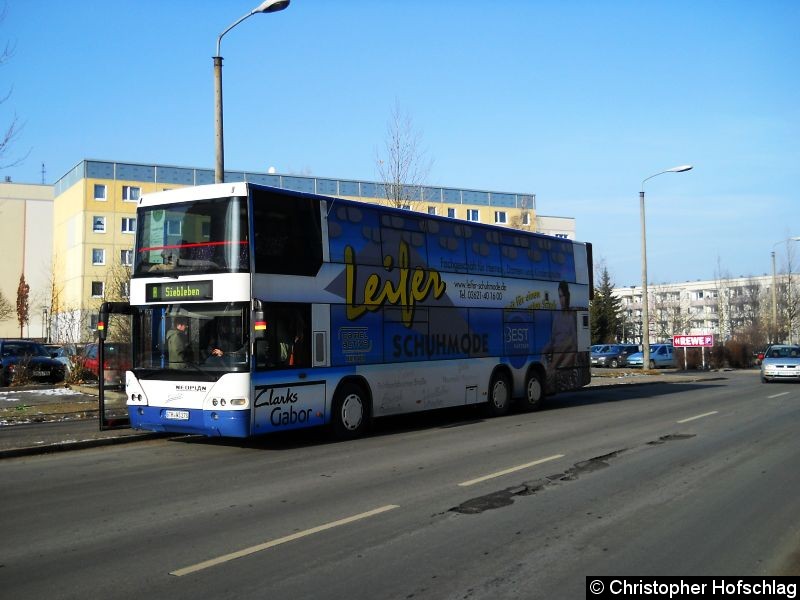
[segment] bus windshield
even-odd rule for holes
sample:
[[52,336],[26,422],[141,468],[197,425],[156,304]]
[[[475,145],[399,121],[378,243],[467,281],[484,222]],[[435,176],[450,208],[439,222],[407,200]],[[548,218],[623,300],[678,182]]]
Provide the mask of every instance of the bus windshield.
[[142,207],[138,211],[137,249],[133,277],[150,276],[163,273],[172,276],[183,274],[204,273],[247,272],[250,266],[249,261],[247,206],[245,198],[231,197],[152,207]]
[[133,368],[139,378],[159,378],[169,372],[169,377],[175,378],[178,372],[187,377],[214,380],[226,372],[248,371],[250,366],[248,337],[249,325],[249,305],[245,303],[193,303],[189,304],[173,304],[141,307],[134,318],[134,336],[137,341],[134,351]]

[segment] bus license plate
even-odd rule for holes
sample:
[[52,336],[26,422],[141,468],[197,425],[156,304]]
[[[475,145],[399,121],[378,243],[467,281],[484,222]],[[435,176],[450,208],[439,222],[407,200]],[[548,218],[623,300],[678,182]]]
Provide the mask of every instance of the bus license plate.
[[185,410],[165,410],[165,418],[173,420],[189,420],[189,411]]
[[49,371],[44,371],[34,370],[33,372],[33,376],[42,377],[47,377],[51,376]]

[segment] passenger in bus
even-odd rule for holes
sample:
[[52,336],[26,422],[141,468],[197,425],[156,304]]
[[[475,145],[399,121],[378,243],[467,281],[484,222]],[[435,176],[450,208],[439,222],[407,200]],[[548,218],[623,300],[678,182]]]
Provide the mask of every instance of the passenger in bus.
[[221,357],[225,355],[243,351],[243,342],[241,332],[236,330],[232,325],[229,319],[221,318],[217,324],[217,337],[212,341],[210,355],[212,356]]
[[277,364],[273,366],[287,366],[291,353],[291,335],[286,316],[281,316],[276,319],[276,352],[274,358]]
[[553,314],[552,326],[550,339],[541,351],[547,358],[547,378],[555,383],[558,372],[562,369],[575,367],[575,361],[577,349],[577,318],[575,312],[570,310],[570,295],[569,286],[566,281],[560,281],[558,289],[559,299],[561,310]]
[[292,366],[306,367],[310,364],[308,348],[305,335],[305,327],[303,319],[298,315],[295,321],[295,334],[291,345],[291,349],[289,359],[289,365]]
[[192,360],[192,350],[187,331],[187,321],[185,317],[175,317],[173,320],[173,328],[168,331],[166,335],[169,368],[177,369],[187,367]]

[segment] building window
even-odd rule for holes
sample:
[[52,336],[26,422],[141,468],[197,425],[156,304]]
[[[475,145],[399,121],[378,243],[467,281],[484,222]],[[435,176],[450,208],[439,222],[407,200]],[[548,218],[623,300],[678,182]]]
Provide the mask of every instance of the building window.
[[428,206],[427,211],[428,214],[431,215],[436,215],[437,213],[437,207],[435,206]]
[[92,297],[99,298],[103,297],[104,289],[104,283],[101,281],[92,281],[91,286],[91,293]]
[[530,224],[530,215],[527,211],[522,214],[522,225],[527,226],[531,225]]
[[106,220],[105,216],[94,216],[92,221],[93,223],[93,231],[99,233],[105,233],[106,229]]
[[122,281],[124,282],[120,282],[120,286],[119,293],[120,291],[120,296],[124,298],[129,298],[130,294],[130,282],[128,281]]
[[182,236],[182,220],[167,220],[166,224],[167,226],[167,234],[171,236]]
[[401,207],[402,210],[406,210],[410,211],[411,209],[411,205],[409,204],[403,204]]
[[106,185],[102,184],[94,184],[94,200],[99,201],[106,201],[107,199],[106,191],[107,191]]
[[564,239],[568,239],[568,234],[558,233],[557,234],[556,232],[555,237]]
[[132,266],[133,262],[133,250],[129,249],[125,249],[120,251],[120,263],[125,266]]
[[448,208],[447,211],[447,216],[450,218],[455,218],[456,216],[456,212],[455,208]]
[[105,250],[103,249],[94,248],[92,251],[92,265],[105,265]]
[[507,221],[506,211],[495,211],[495,223],[500,224],[505,224]]
[[95,331],[99,322],[99,315],[96,313],[92,313],[91,315],[90,313],[90,318],[89,327],[90,331]]
[[136,218],[123,217],[122,222],[121,231],[124,233],[135,233],[136,227]]
[[467,220],[470,221],[478,222],[480,220],[479,217],[479,210],[477,209],[467,209]]
[[122,197],[123,201],[131,201],[135,202],[139,200],[141,189],[140,187],[132,186],[122,186]]

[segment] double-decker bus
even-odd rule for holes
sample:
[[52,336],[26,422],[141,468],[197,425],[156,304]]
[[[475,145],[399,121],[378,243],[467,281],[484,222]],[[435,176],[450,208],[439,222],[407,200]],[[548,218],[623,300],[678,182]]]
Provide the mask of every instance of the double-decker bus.
[[360,436],[375,417],[484,402],[492,415],[504,415],[515,405],[528,410],[537,408],[545,395],[586,386],[590,379],[588,308],[592,284],[591,245],[539,234],[240,182],[177,189],[143,196],[138,205],[135,261],[130,290],[133,319],[133,365],[125,383],[131,427],[148,430],[240,437],[329,424],[341,438]]

